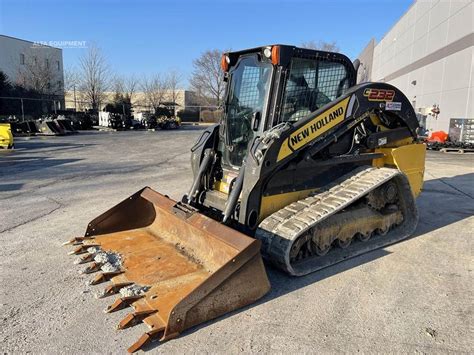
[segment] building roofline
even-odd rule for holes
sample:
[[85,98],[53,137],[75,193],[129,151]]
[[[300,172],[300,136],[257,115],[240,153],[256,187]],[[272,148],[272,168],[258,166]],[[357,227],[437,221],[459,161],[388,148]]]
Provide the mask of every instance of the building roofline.
[[378,44],[375,37],[372,37],[367,43],[364,47],[359,53],[357,57],[357,58],[361,58],[360,57],[364,52],[371,44],[373,41],[373,47],[376,48],[374,47]]
[[0,34],[0,37],[3,37],[20,41],[27,42],[33,44],[38,44],[39,46],[46,47],[53,49],[59,50],[62,51],[62,48],[53,47],[48,45],[40,44],[42,43],[32,41],[19,38],[11,36]]
[[394,28],[409,11],[412,7],[416,4],[417,0],[413,0],[411,4],[410,5],[398,19],[397,21],[392,24],[392,25],[385,33],[380,39],[379,41],[376,41],[376,44],[379,44]]
[[398,19],[398,20],[394,22],[391,26],[378,41],[377,38],[373,37],[367,43],[359,53],[360,54],[356,57],[358,58],[370,44],[373,40],[374,42],[374,48],[381,43],[384,38],[390,33],[401,20],[409,11],[412,7],[416,4],[417,0],[413,0],[411,4],[410,5]]

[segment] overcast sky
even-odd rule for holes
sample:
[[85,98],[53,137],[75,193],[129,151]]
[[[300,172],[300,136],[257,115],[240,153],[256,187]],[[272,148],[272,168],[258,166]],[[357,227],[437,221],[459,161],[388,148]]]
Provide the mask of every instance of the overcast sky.
[[[211,48],[231,48],[235,50],[276,43],[299,45],[305,41],[336,41],[343,53],[354,59],[372,37],[380,39],[410,6],[413,0],[262,0],[178,1],[130,0],[126,1],[108,0],[0,0],[0,33],[26,40],[57,43],[64,41],[79,41],[78,46],[94,43],[103,50],[114,71],[121,73],[142,75],[178,68],[186,78],[192,70],[192,60],[205,50]],[[74,66],[85,48],[64,48],[63,53],[65,67]]]

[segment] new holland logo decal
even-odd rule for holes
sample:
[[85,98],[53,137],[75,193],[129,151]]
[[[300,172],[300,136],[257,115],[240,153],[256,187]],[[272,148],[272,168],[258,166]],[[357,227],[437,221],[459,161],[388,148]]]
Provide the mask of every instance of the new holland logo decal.
[[301,148],[344,120],[347,110],[348,103],[350,98],[348,97],[319,115],[303,126],[294,132],[286,139],[284,141],[280,149],[277,160],[280,161],[292,153],[292,152]]

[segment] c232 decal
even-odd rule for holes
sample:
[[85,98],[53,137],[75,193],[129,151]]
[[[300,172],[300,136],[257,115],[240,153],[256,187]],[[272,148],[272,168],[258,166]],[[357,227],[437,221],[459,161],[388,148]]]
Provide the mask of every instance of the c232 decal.
[[394,97],[395,93],[395,91],[394,90],[384,89],[367,88],[364,92],[364,96],[366,96],[369,101],[392,101]]

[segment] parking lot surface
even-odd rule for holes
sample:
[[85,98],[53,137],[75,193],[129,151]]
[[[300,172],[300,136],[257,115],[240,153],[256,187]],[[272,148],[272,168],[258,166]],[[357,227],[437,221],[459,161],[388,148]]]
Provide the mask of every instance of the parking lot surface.
[[[273,290],[257,303],[185,332],[178,338],[162,344],[154,343],[145,351],[169,353],[310,352],[445,352],[468,353],[473,349],[472,317],[473,297],[472,257],[474,222],[474,156],[428,152],[424,191],[417,202],[420,213],[420,221],[416,233],[407,240],[366,254],[304,277],[291,278],[267,266]],[[151,132],[82,132],[76,136],[17,138],[14,152],[0,151],[0,348],[3,353],[21,352],[66,353],[122,353],[146,330],[143,324],[120,332],[114,328],[130,309],[106,315],[101,311],[112,302],[110,298],[96,300],[93,295],[96,286],[86,286],[91,275],[80,275],[72,257],[67,255],[69,249],[60,245],[71,237],[83,235],[87,222],[146,185],[179,200],[191,185],[190,148],[201,132],[200,127],[184,127],[180,130]]]

